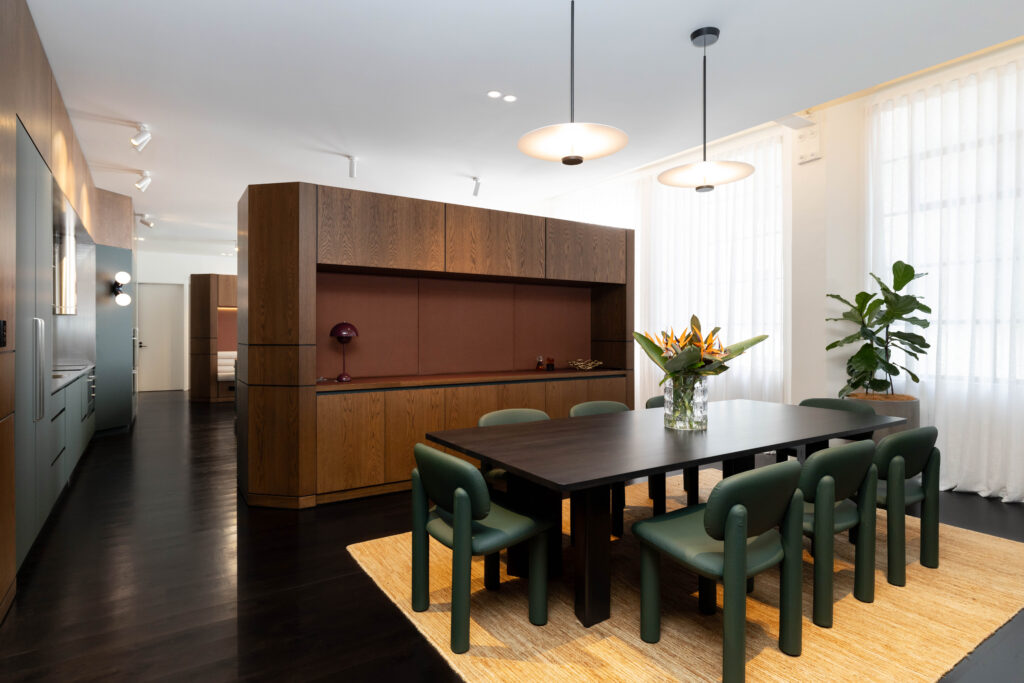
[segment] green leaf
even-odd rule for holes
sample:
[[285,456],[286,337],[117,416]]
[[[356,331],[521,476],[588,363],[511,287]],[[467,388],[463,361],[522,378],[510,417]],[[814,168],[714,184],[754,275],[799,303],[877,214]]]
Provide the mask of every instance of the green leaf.
[[912,266],[900,260],[895,262],[892,267],[894,291],[901,291],[905,286],[915,278],[915,271]]
[[889,361],[883,358],[879,358],[879,364],[882,370],[888,375],[893,376],[897,376],[900,374],[897,366]]
[[867,384],[867,386],[871,391],[880,392],[888,391],[891,386],[891,382],[886,379],[878,379],[872,378]]
[[633,337],[645,352],[658,367],[665,372],[665,359],[662,355],[662,350],[658,345],[639,332],[634,332]]
[[924,304],[919,301],[918,303],[917,310],[919,310],[923,312],[928,314],[932,313],[932,309],[928,306]]
[[700,348],[692,345],[687,345],[677,354],[665,362],[664,367],[666,373],[673,374],[681,372],[692,368],[701,361],[702,353]]
[[862,338],[862,332],[857,332],[827,345],[825,350],[831,350],[857,341]]
[[866,323],[870,324],[877,316],[879,310],[885,302],[881,299],[876,299],[870,303],[870,304],[865,311],[863,316]]
[[891,337],[923,349],[931,347],[922,335],[910,332],[902,331],[891,331]]
[[871,300],[875,298],[875,294],[862,291],[857,294],[855,298],[857,311],[863,315],[868,304]]
[[915,352],[899,344],[894,343],[893,347],[901,350],[908,355],[916,359],[919,359],[919,352]]
[[886,294],[893,295],[893,293],[889,286],[876,275],[873,273],[869,273],[870,275],[878,284],[883,293],[884,297]]
[[826,294],[827,297],[832,298],[841,302],[845,304],[851,308],[856,308],[856,306],[852,303],[843,297],[837,294]]
[[692,315],[690,323],[690,326],[696,337],[701,338],[701,332],[700,321],[696,315]]
[[928,320],[922,318],[914,317],[905,317],[901,319],[909,324],[924,328],[929,327],[930,323]]
[[914,373],[904,366],[900,366],[908,375],[915,383],[919,383],[919,377]]
[[724,361],[730,360],[740,355],[750,348],[763,341],[768,338],[768,335],[759,335],[743,341],[735,343],[725,347],[722,359]]
[[859,325],[862,325],[864,321],[860,313],[856,310],[845,311],[842,315],[842,319],[852,322]]
[[848,361],[848,369],[852,368],[856,372],[868,373],[873,375],[879,366],[879,358],[872,344],[864,344]]

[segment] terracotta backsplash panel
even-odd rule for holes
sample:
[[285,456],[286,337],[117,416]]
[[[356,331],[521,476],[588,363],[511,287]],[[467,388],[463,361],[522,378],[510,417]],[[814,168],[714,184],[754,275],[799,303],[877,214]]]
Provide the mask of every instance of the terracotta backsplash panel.
[[569,360],[590,358],[590,289],[581,287],[568,287],[545,285],[515,285],[514,300],[514,370],[533,369],[538,355],[554,358],[556,367],[565,368]]
[[347,371],[354,377],[413,375],[418,373],[417,329],[418,325],[418,279],[411,278],[332,273],[317,273],[316,356],[317,375],[332,378],[342,371],[342,346],[328,334],[336,322],[349,321],[359,329],[359,336],[347,345]]
[[513,370],[513,284],[502,283],[421,278],[420,282],[419,301],[419,375],[485,371]]
[[217,351],[237,351],[237,309],[232,308],[228,309],[218,308],[217,315],[218,319],[217,346]]

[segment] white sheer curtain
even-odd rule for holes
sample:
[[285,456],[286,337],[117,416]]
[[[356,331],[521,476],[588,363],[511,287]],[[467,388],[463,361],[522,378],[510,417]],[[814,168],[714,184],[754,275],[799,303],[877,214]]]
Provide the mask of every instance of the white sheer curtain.
[[[706,330],[720,325],[725,344],[768,333],[770,339],[749,351],[710,383],[710,400],[741,398],[782,401],[784,396],[783,315],[783,180],[781,131],[774,127],[710,151],[709,157],[751,162],[756,170],[750,178],[704,193],[662,186],[655,177],[665,167],[696,159],[683,157],[548,201],[543,210],[568,218],[636,229],[635,329],[656,332],[674,327],[677,332],[688,326],[691,314],[697,314]],[[659,393],[660,374],[637,347],[635,360],[637,404]]]
[[908,366],[920,376],[921,384],[905,382],[896,388],[921,397],[922,423],[937,425],[942,456],[941,487],[970,491],[1011,501],[1024,501],[1024,198],[1024,55],[1019,50],[897,92],[881,95],[869,109],[869,212],[872,268],[877,274],[888,273],[892,262],[901,258],[929,275],[910,286],[932,307],[931,325],[924,333],[933,348],[919,361],[909,358]]

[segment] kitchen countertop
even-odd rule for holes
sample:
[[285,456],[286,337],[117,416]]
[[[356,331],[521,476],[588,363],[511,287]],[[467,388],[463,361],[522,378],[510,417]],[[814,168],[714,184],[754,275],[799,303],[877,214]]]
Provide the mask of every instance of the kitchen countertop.
[[94,365],[80,366],[68,369],[54,369],[52,373],[51,395],[56,393],[80,378],[88,374],[95,367]]

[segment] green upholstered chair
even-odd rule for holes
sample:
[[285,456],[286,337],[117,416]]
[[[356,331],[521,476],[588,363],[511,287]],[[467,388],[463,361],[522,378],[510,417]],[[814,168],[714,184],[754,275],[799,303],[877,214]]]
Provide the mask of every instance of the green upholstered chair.
[[[451,650],[457,654],[469,650],[469,617],[472,555],[485,556],[485,588],[495,591],[500,584],[499,554],[502,549],[529,540],[529,619],[532,624],[543,625],[547,622],[547,537],[548,522],[520,514],[491,502],[487,486],[480,471],[468,462],[421,444],[415,444],[414,453],[417,467],[412,472],[413,514],[412,543],[412,608],[419,613],[429,608],[429,536],[453,550],[451,618]],[[434,509],[428,508],[428,500],[434,503]]]
[[[541,421],[550,419],[547,413],[541,410],[526,408],[515,408],[493,411],[485,414],[478,419],[478,427],[483,427],[525,423]],[[503,469],[486,466],[483,470],[485,478],[490,484],[494,485],[505,480],[508,473]]]
[[879,477],[877,505],[887,510],[887,538],[888,582],[899,587],[906,584],[905,528],[907,507],[921,502],[921,521],[920,562],[924,567],[937,568],[939,564],[939,540],[938,536],[940,451],[935,447],[937,428],[930,426],[894,433],[882,439],[877,445],[874,460]]
[[[858,401],[854,401],[836,398],[809,398],[800,402],[799,406],[837,410],[841,410],[854,413],[875,415],[875,411],[870,406]],[[805,458],[817,451],[828,447],[828,442],[820,442],[805,445]],[[783,462],[791,456],[796,454],[795,449],[786,448],[775,451],[777,462]],[[846,437],[850,441],[858,441],[872,438],[872,431]]]
[[724,479],[714,488],[706,504],[692,506],[634,524],[633,532],[641,541],[641,637],[645,642],[654,643],[660,639],[660,605],[659,562],[661,554],[666,554],[698,575],[700,612],[713,615],[716,605],[716,580],[723,582],[723,678],[726,682],[743,681],[745,674],[745,651],[746,593],[749,579],[771,567],[781,565],[780,596],[780,650],[795,657],[801,653],[801,597],[803,496],[798,487],[802,467],[795,460],[743,472]]
[[659,396],[654,396],[647,399],[645,406],[647,409],[658,408],[663,408],[665,400],[663,395],[657,395]]
[[[591,401],[573,405],[568,413],[571,418],[625,412],[631,410],[626,404],[615,401]],[[621,482],[611,485],[612,533],[621,538],[624,532],[625,482]]]
[[859,601],[871,603],[874,599],[876,498],[878,477],[873,461],[875,449],[873,440],[864,440],[818,451],[807,458],[803,466],[799,484],[804,500],[803,532],[812,538],[814,565],[813,620],[818,626],[829,628],[833,623],[833,593],[834,535],[849,530],[858,529],[855,556],[855,580],[854,595]]

